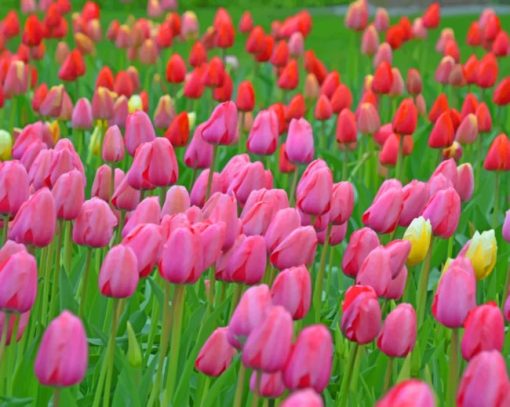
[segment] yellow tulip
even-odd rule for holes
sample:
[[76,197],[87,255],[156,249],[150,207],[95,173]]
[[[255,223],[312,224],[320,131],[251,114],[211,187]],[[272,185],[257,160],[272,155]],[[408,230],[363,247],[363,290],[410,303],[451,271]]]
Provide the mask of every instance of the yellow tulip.
[[0,130],[0,160],[3,161],[11,159],[12,143],[12,138],[10,134],[10,133],[5,130]]
[[196,113],[194,112],[190,112],[186,115],[188,116],[189,128],[192,129],[195,127],[196,121]]
[[491,273],[495,266],[497,257],[497,243],[494,230],[481,232],[481,235],[477,230],[470,241],[465,255],[471,262],[477,279],[481,280],[488,276]]
[[413,266],[422,262],[425,258],[429,250],[431,240],[432,230],[430,221],[425,219],[422,217],[418,217],[413,220],[406,230],[403,237],[404,240],[408,240],[411,244],[411,249],[407,261],[407,266]]
[[129,113],[133,113],[140,110],[143,110],[143,103],[141,97],[138,95],[132,95],[129,100],[128,103],[128,107]]
[[55,120],[51,122],[47,122],[48,129],[50,130],[51,137],[53,141],[54,145],[55,144],[60,140],[61,132],[60,125],[58,121],[59,120]]

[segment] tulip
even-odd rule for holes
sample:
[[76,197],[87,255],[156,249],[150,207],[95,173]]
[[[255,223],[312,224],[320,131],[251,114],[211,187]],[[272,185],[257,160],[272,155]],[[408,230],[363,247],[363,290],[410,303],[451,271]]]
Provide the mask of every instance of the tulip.
[[371,286],[354,285],[347,290],[342,305],[342,312],[341,329],[344,335],[351,341],[356,342],[361,345],[368,343],[375,339],[379,333],[381,325],[381,312],[376,293]]
[[510,402],[510,383],[507,372],[505,361],[502,354],[495,350],[490,351],[483,351],[471,359],[463,375],[457,392],[456,405],[461,407],[465,407],[473,405],[486,406],[507,406]]
[[436,403],[433,391],[427,383],[414,379],[410,379],[400,382],[389,390],[384,397],[377,402],[376,407],[389,407],[411,405],[418,407],[435,407]]
[[153,223],[140,223],[133,228],[122,240],[122,245],[132,251],[136,257],[137,272],[141,277],[145,277],[149,275],[159,260],[161,251],[163,244],[163,239],[160,225],[152,224]]
[[478,136],[478,127],[476,115],[472,113],[470,113],[463,119],[460,125],[457,129],[455,137],[455,140],[462,144],[471,144],[475,142]]
[[111,248],[106,255],[101,266],[99,274],[99,289],[102,295],[115,298],[125,298],[129,297],[135,292],[138,282],[139,277],[138,272],[137,258],[134,253],[129,247],[122,245],[118,245]]
[[449,112],[444,112],[438,117],[430,134],[428,144],[432,148],[442,148],[450,146],[454,140],[454,129],[452,121]]
[[460,198],[454,188],[450,187],[439,191],[433,195],[422,212],[422,216],[426,219],[430,221],[432,228],[433,234],[440,237],[447,238],[451,237],[454,233],[458,225],[460,214]]
[[299,80],[299,72],[298,68],[297,61],[292,58],[282,70],[277,81],[277,84],[280,89],[287,90],[292,90],[296,88],[298,84]]
[[173,215],[177,213],[181,213],[186,211],[190,206],[190,197],[186,187],[180,186],[175,185],[170,187],[166,193],[164,204],[161,212],[161,216],[168,215]]
[[146,198],[138,204],[134,211],[130,213],[127,221],[123,228],[122,233],[123,237],[127,236],[137,225],[147,223],[158,224],[160,220],[161,216],[161,210],[159,200],[159,198],[155,196],[151,196]]
[[379,38],[378,31],[374,25],[370,25],[365,28],[362,36],[361,45],[361,52],[366,55],[373,56],[376,52],[379,45]]
[[404,265],[399,271],[397,275],[390,281],[385,292],[383,296],[386,299],[390,299],[399,300],[403,295],[406,287],[408,275],[408,271],[406,266]]
[[298,184],[296,194],[296,204],[299,209],[305,213],[312,215],[321,215],[329,210],[330,203],[333,185],[332,175],[331,171],[325,161],[321,160],[315,160],[309,164],[307,168],[304,172]]
[[125,152],[124,141],[120,130],[118,126],[115,125],[108,128],[104,136],[104,139],[102,147],[102,157],[104,161],[112,163],[122,161],[124,157]]
[[254,329],[262,324],[271,305],[271,298],[269,289],[265,284],[251,287],[245,291],[235,309],[228,326],[228,340],[230,344],[240,350],[249,336]]
[[270,155],[275,152],[278,142],[278,120],[276,114],[270,110],[262,110],[257,115],[250,130],[246,146],[251,153],[258,154]]
[[237,216],[237,206],[235,197],[225,194],[219,193],[215,193],[207,200],[202,210],[204,218],[213,222],[224,222],[226,227],[225,236],[225,240],[223,246],[223,250],[228,250],[233,244],[238,234],[239,234],[240,226]]
[[107,246],[112,237],[114,228],[117,224],[117,219],[106,202],[96,197],[84,202],[81,208],[78,216],[75,220],[72,236],[73,240],[76,244],[89,246],[97,248]]
[[211,166],[213,155],[213,149],[212,145],[205,141],[202,136],[202,130],[205,124],[201,124],[196,128],[193,136],[186,150],[184,157],[184,161],[187,166],[191,168],[208,168]]
[[303,226],[295,229],[286,237],[281,240],[281,241],[271,253],[270,260],[273,265],[280,270],[305,264],[306,265],[312,262],[314,257],[317,244],[317,236],[312,226]]
[[379,114],[374,106],[370,103],[362,103],[357,112],[357,126],[359,130],[362,134],[373,134],[379,129],[380,125],[380,121]]
[[485,89],[494,86],[498,76],[498,63],[493,53],[487,53],[479,62],[477,72],[477,78],[476,82],[478,86]]
[[215,329],[203,345],[195,361],[195,368],[199,371],[209,376],[216,377],[220,375],[230,366],[232,359],[235,354],[235,348],[229,344],[227,337],[228,328],[221,327]]
[[313,131],[311,126],[305,119],[301,118],[302,119],[292,119],[290,123],[287,137],[286,148],[287,155],[290,161],[294,163],[303,164],[309,163],[313,159],[314,153],[314,148]]
[[348,108],[344,108],[338,116],[336,130],[336,138],[337,142],[341,144],[356,145],[357,139],[357,134],[356,119],[354,114]]
[[392,270],[390,260],[390,252],[382,247],[377,247],[368,254],[361,265],[359,270],[356,275],[356,284],[369,286],[372,287],[379,296],[384,294],[392,278]]
[[301,219],[297,210],[293,208],[284,208],[286,209],[281,209],[277,212],[275,214],[268,226],[264,235],[268,252],[272,252],[290,233],[301,225]]
[[[29,311],[32,307],[34,303],[37,291],[37,266],[35,258],[25,250],[23,249],[9,255],[0,266],[0,286],[2,287],[0,291],[0,310],[7,312],[12,312],[23,313]],[[3,250],[5,250],[5,244]]]
[[430,247],[431,241],[432,227],[430,221],[420,216],[412,221],[404,233],[403,239],[409,241],[411,246],[411,249],[407,258],[407,266],[413,266],[422,262],[426,257]]
[[363,1],[355,1],[349,5],[345,18],[345,24],[347,28],[358,31],[362,31],[368,23],[368,5]]
[[133,156],[138,147],[145,142],[149,142],[155,140],[155,132],[149,117],[144,111],[137,111],[136,112],[129,114],[126,121],[125,142],[126,148],[129,154]]
[[476,283],[473,268],[469,262],[462,262],[464,263],[453,264],[446,270],[439,281],[432,305],[432,314],[437,321],[449,328],[457,328],[462,327],[467,316],[470,310],[476,306]]
[[409,135],[414,133],[417,124],[418,114],[416,107],[412,99],[404,99],[399,106],[393,118],[392,126],[395,133],[401,135]]
[[[29,321],[30,315],[30,311],[20,314],[19,317],[15,316],[11,316],[13,314],[0,311],[0,337],[4,331],[5,333],[5,345],[8,346],[13,342],[19,342],[21,339],[25,331]],[[17,330],[15,330],[16,326],[17,321]],[[15,319],[18,318],[18,321]]]
[[502,228],[502,235],[504,240],[508,242],[510,242],[510,211],[509,209],[506,213],[506,214]]
[[83,379],[87,370],[88,352],[87,337],[81,320],[69,312],[64,311],[50,323],[44,333],[40,344],[35,363],[35,373],[40,383],[47,386],[66,387],[80,383]]
[[362,219],[364,224],[373,229],[379,233],[388,233],[392,231],[397,227],[403,204],[403,196],[402,189],[395,187],[387,190],[378,197],[375,198],[372,204],[364,213]]
[[85,180],[82,173],[79,170],[75,169],[71,171],[61,175],[57,180],[52,189],[52,192],[56,208],[56,214],[59,219],[72,220],[77,217],[83,204],[85,197]]
[[161,129],[166,129],[170,124],[175,116],[175,112],[174,105],[173,101],[169,95],[162,95],[159,100],[154,113],[154,127]]
[[391,357],[404,357],[413,350],[416,340],[416,314],[414,309],[411,304],[401,303],[388,314],[386,318],[382,329],[377,341],[378,348],[387,355]]
[[389,253],[390,257],[390,265],[392,276],[394,279],[404,266],[405,265],[411,249],[411,243],[404,239],[402,240],[394,240],[389,243],[385,246],[385,250]]
[[481,280],[487,277],[493,270],[496,264],[497,256],[497,243],[494,230],[491,230],[480,233],[476,231],[471,240],[466,244],[461,253],[471,261],[477,279]]
[[237,132],[237,108],[235,104],[229,101],[221,104],[216,107],[207,121],[206,121],[201,129],[201,135],[204,140],[209,143],[215,145],[221,144],[226,145],[234,144],[237,140],[238,135]]
[[399,226],[409,226],[413,219],[419,216],[428,200],[427,184],[416,180],[413,180],[402,188],[403,198],[403,206],[399,221]]
[[321,396],[311,389],[303,389],[295,392],[285,399],[281,405],[283,407],[323,407],[324,405]]
[[286,387],[292,390],[307,388],[311,388],[320,393],[325,389],[328,384],[331,372],[333,352],[333,347],[331,335],[325,326],[321,325],[310,325],[302,330],[293,346],[292,350],[283,371],[283,380]]
[[258,372],[260,377],[257,389],[257,372],[254,371],[251,376],[250,381],[250,390],[260,396],[268,398],[276,398],[280,396],[284,393],[285,389],[283,382],[281,370],[275,373]]
[[461,201],[465,202],[470,200],[473,194],[474,188],[474,178],[473,169],[470,163],[465,163],[457,167],[457,178],[456,189],[461,199]]
[[88,99],[82,98],[77,101],[72,113],[72,127],[75,129],[91,129],[93,126],[92,107]]
[[242,206],[246,201],[251,192],[265,187],[270,188],[272,187],[272,176],[270,172],[264,170],[262,162],[258,161],[253,163],[248,163],[240,168],[238,173],[233,175],[233,177],[227,186],[226,191],[229,194],[233,194]]
[[311,299],[311,281],[310,274],[305,266],[297,266],[281,271],[276,278],[271,288],[272,304],[283,306],[292,316],[295,321],[305,317],[310,307]]
[[510,169],[510,139],[506,135],[502,133],[495,138],[492,143],[487,154],[483,164],[485,169],[489,171],[502,171],[500,170],[509,171]]
[[35,193],[26,201],[21,205],[9,229],[9,238],[19,243],[40,247],[44,247],[50,244],[55,233],[56,215],[55,201],[50,191],[46,188],[42,188]]
[[28,175],[23,165],[19,161],[13,160],[14,161],[9,161],[0,166],[0,213],[8,215],[15,215],[18,211],[23,203],[27,200],[29,191],[29,184]]
[[361,229],[354,231],[346,248],[342,260],[342,270],[348,277],[356,277],[359,270],[367,255],[379,245],[379,240],[377,235],[371,228],[361,228]]
[[247,200],[240,217],[241,221],[242,221],[243,231],[246,235],[264,235],[275,213],[276,213],[281,209],[288,207],[288,199],[285,191],[276,189],[272,190],[260,189],[252,192]]
[[117,209],[130,211],[135,209],[139,202],[141,194],[139,190],[133,188],[129,185],[127,177],[124,177],[119,184],[115,186],[114,192],[111,201],[112,205]]

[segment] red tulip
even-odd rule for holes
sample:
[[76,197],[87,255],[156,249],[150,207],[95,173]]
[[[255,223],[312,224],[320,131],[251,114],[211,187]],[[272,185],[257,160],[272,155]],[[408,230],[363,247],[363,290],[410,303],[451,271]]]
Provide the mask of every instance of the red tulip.
[[376,338],[379,333],[381,326],[381,312],[376,293],[370,286],[354,285],[347,290],[342,305],[342,312],[341,329],[344,335],[351,341],[357,342],[359,344],[365,344],[370,342]]
[[418,114],[416,107],[412,99],[408,98],[403,100],[399,106],[393,118],[392,126],[395,133],[401,135],[409,135],[414,133],[417,124]]
[[450,113],[448,111],[441,114],[437,119],[434,124],[434,126],[429,136],[428,145],[432,148],[444,148],[449,146],[453,143],[454,139],[455,131],[451,117]]
[[68,81],[74,81],[85,74],[86,68],[83,58],[82,54],[77,50],[73,50],[67,57],[60,69],[58,75],[61,80]]
[[501,133],[494,139],[485,158],[484,163],[484,168],[489,171],[499,171],[503,170],[506,171],[510,170],[510,140],[505,134]]

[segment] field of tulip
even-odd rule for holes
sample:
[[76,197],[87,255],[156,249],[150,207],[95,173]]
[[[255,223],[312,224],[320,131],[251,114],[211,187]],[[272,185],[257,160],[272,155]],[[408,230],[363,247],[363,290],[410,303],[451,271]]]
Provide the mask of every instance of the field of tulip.
[[506,323],[510,320],[510,86],[510,18],[486,9],[477,16],[441,17],[441,6],[434,2],[417,17],[394,16],[382,7],[370,14],[366,0],[355,0],[343,17],[321,10],[212,8],[190,11],[174,0],[149,0],[144,8],[120,1],[116,11],[109,2],[58,0],[21,0],[19,6],[0,5],[0,218],[0,406],[161,406],[186,407],[247,406],[510,407],[510,337]]

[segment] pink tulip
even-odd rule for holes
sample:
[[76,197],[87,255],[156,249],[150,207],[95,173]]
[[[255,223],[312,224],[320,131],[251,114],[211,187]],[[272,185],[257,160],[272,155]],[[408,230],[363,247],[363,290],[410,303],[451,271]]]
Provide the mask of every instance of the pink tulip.
[[[20,314],[14,314],[10,312],[8,313],[0,310],[0,334],[1,336],[5,329],[7,330],[6,337],[6,346],[9,346],[13,341],[18,342],[20,341],[25,331],[29,321],[30,315],[30,311]],[[14,339],[14,334],[16,336]]]
[[189,168],[200,169],[210,168],[212,162],[213,150],[213,146],[204,140],[202,136],[202,131],[205,125],[206,124],[200,124],[195,130],[192,138],[186,149],[184,157],[184,162]]
[[425,207],[422,213],[423,217],[431,222],[433,234],[443,238],[448,238],[452,236],[457,228],[460,216],[461,205],[459,196],[453,187],[449,187],[449,188],[436,192],[431,198]]
[[30,184],[36,189],[39,189],[45,187],[51,187],[51,170],[53,159],[55,154],[55,150],[51,149],[42,149],[37,155],[32,163],[28,172],[29,180]]
[[389,28],[390,22],[388,11],[384,8],[379,7],[376,11],[374,19],[374,24],[378,32],[384,32]]
[[10,215],[16,215],[16,214],[23,203],[27,200],[29,193],[29,186],[28,175],[24,166],[18,160],[11,160],[3,163],[0,167],[0,213]]
[[377,51],[379,44],[379,37],[377,29],[372,25],[367,26],[362,35],[361,44],[361,53],[369,56],[373,56]]
[[[97,168],[93,183],[91,190],[91,196],[100,198],[106,202],[110,202],[111,194],[114,189],[112,185],[112,168],[105,163]],[[120,173],[116,176],[124,178],[124,174]],[[120,169],[116,169],[117,171],[121,171]]]
[[403,205],[399,220],[399,225],[405,227],[409,226],[413,219],[419,216],[428,200],[427,184],[417,180],[413,180],[402,188],[403,200]]
[[126,223],[122,231],[122,237],[127,236],[137,225],[142,224],[148,223],[155,224],[159,224],[161,217],[161,210],[159,202],[159,197],[151,196],[146,198],[138,204],[135,210],[130,213]]
[[397,227],[402,209],[403,205],[403,194],[402,189],[394,187],[384,192],[380,196],[375,198],[372,204],[364,213],[362,219],[364,224],[379,233],[388,233],[393,231]]
[[328,329],[322,325],[310,325],[301,331],[293,347],[283,372],[283,379],[286,387],[292,390],[306,388],[311,388],[320,393],[326,388],[329,382],[331,371],[333,355],[333,345],[331,335]]
[[98,198],[94,197],[84,202],[80,210],[78,217],[75,219],[72,236],[73,240],[76,244],[97,248],[107,246],[113,235],[113,229],[117,224],[117,220],[109,206],[106,202]]
[[343,182],[339,182],[333,185],[330,204],[329,217],[329,222],[335,225],[343,224],[348,221],[352,213],[354,205],[354,187],[349,181],[345,181]]
[[264,235],[266,232],[275,214],[281,209],[288,207],[288,199],[285,191],[277,189],[268,190],[266,189],[259,189],[261,190],[252,191],[247,200],[240,217],[242,222],[243,232],[247,235]]
[[189,227],[179,227],[171,231],[168,240],[164,243],[161,254],[161,258],[158,266],[160,275],[169,282],[175,284],[194,284],[199,278],[204,270],[203,267],[201,244],[200,236],[198,232]]
[[199,371],[209,376],[215,377],[219,376],[230,366],[232,359],[236,352],[235,348],[228,342],[227,336],[228,328],[221,327],[215,329],[203,345],[195,361],[195,368]]
[[204,124],[201,130],[201,135],[206,142],[217,145],[227,145],[236,144],[238,136],[237,131],[237,108],[234,102],[228,101],[218,105],[214,110],[208,120]]
[[202,211],[205,219],[209,220],[214,223],[219,222],[224,222],[226,227],[225,232],[225,240],[223,246],[223,250],[227,250],[233,245],[236,238],[240,231],[241,226],[237,216],[237,205],[235,197],[226,194],[218,193],[214,193],[205,204]]
[[274,217],[271,220],[265,232],[264,236],[266,243],[267,250],[271,253],[290,233],[301,225],[301,219],[298,211],[294,208],[284,208],[275,213]]
[[115,298],[126,298],[131,296],[136,290],[139,278],[138,269],[137,258],[134,252],[128,247],[121,244],[113,247],[109,250],[104,259],[99,274],[99,289],[102,295]]
[[54,198],[56,209],[56,214],[59,219],[70,220],[74,220],[78,215],[85,199],[85,180],[81,172],[75,169],[60,176],[57,180],[52,189],[52,193]]
[[473,169],[470,163],[465,163],[457,167],[457,181],[455,189],[456,189],[462,202],[465,202],[470,200],[473,194],[474,188],[474,178]]
[[196,223],[192,226],[198,230],[202,244],[203,267],[206,269],[210,267],[217,261],[221,254],[225,239],[226,227],[224,222],[214,222],[204,221],[206,222]]
[[259,160],[255,162],[244,165],[231,181],[227,188],[226,193],[234,195],[240,204],[244,204],[252,191],[273,186],[267,186],[267,175],[263,165]]
[[129,185],[127,177],[124,177],[116,187],[112,196],[111,201],[112,205],[117,209],[130,211],[136,208],[140,201],[141,194],[140,190],[134,188]]
[[123,161],[125,153],[124,140],[122,136],[121,132],[118,126],[115,125],[108,128],[104,136],[104,139],[102,147],[102,157],[104,161],[112,163]]
[[462,340],[461,348],[464,359],[470,360],[480,352],[494,350],[501,352],[503,348],[504,336],[504,320],[501,311],[493,301],[488,303],[478,306],[471,310],[464,322],[464,334]]
[[510,405],[510,383],[507,372],[505,361],[502,354],[495,350],[490,351],[483,351],[471,359],[463,374],[457,393],[456,405],[460,407],[477,406],[506,406]]
[[390,299],[399,300],[403,296],[407,281],[408,275],[408,271],[406,266],[403,266],[396,276],[392,278],[383,296],[382,297],[386,299]]
[[122,240],[122,245],[132,250],[136,257],[137,261],[137,271],[142,278],[150,275],[154,267],[159,261],[163,243],[163,239],[160,226],[152,223],[141,223],[134,227]]
[[125,128],[126,128],[124,139],[127,151],[130,155],[134,156],[137,149],[143,143],[152,141],[156,138],[154,129],[148,115],[143,111],[137,111],[127,116]]
[[296,321],[305,317],[310,307],[311,299],[311,281],[310,274],[305,266],[297,266],[281,271],[275,279],[271,288],[272,304],[284,306]]
[[304,226],[295,229],[279,243],[271,253],[270,258],[271,263],[279,270],[301,265],[307,265],[312,263],[314,258],[317,244],[317,236],[312,226]]
[[190,197],[187,189],[183,186],[174,185],[168,189],[165,197],[165,201],[161,212],[161,216],[167,215],[171,215],[184,212],[190,207]]
[[[345,224],[337,225],[332,225],[330,234],[329,239],[329,246],[335,246],[341,243],[344,239],[347,232],[348,222],[343,223]],[[326,233],[326,229],[317,232],[318,243],[322,245],[325,243]]]
[[[210,169],[204,169],[196,179],[191,190],[190,197],[190,203],[195,206],[202,207],[205,203],[208,185],[209,181],[209,177]],[[214,171],[210,188],[210,193],[213,194],[217,192],[222,192],[221,183],[221,179],[220,175]]]
[[434,171],[431,177],[431,180],[435,176],[440,174],[444,176],[450,182],[451,186],[455,187],[457,183],[457,166],[455,160],[451,158],[440,163]]
[[381,310],[377,298],[377,294],[371,286],[354,285],[347,290],[342,305],[342,312],[341,329],[346,338],[359,344],[365,344],[370,342],[376,338],[380,331],[381,327]]
[[428,384],[415,379],[408,379],[399,383],[390,389],[382,399],[377,402],[376,407],[395,407],[400,406],[429,407],[435,407],[436,405],[434,394]]
[[507,210],[504,221],[502,229],[502,235],[504,240],[508,242],[510,242],[510,210]]
[[301,164],[306,164],[312,161],[314,154],[314,144],[313,131],[311,125],[303,118],[298,119],[292,119],[289,126],[286,144],[286,150],[288,158],[291,162]]
[[296,203],[298,208],[305,213],[316,216],[324,213],[329,210],[330,203],[333,185],[333,180],[332,173],[327,164],[322,160],[315,160],[309,164],[307,168],[302,175],[297,187],[296,196]]
[[72,115],[71,124],[74,129],[92,129],[93,125],[92,107],[89,100],[86,98],[80,98],[76,103],[73,110]]
[[274,373],[284,368],[286,362],[291,349],[291,343],[293,331],[292,318],[285,308],[280,306],[273,306],[268,310],[264,319],[261,324],[257,326],[251,331],[243,348],[242,355],[243,364],[247,367],[269,373]]
[[304,52],[304,39],[302,33],[298,31],[292,34],[289,39],[288,45],[290,54],[295,57],[303,56]]
[[11,254],[8,258],[4,260],[0,266],[0,310],[10,312],[23,313],[30,310],[34,303],[37,291],[37,266],[35,258],[25,250],[22,250]]
[[401,303],[387,315],[382,329],[377,341],[378,348],[387,355],[391,357],[403,357],[413,350],[416,340],[417,327],[416,320],[416,313],[411,304]]
[[262,324],[271,305],[271,296],[267,285],[260,285],[251,287],[245,291],[235,309],[228,326],[228,340],[230,344],[238,349],[241,349],[249,336],[254,329]]
[[368,254],[362,264],[356,276],[356,284],[369,286],[373,288],[378,296],[382,296],[386,291],[392,278],[392,271],[389,251],[383,247],[377,247]]
[[254,154],[269,155],[273,154],[276,150],[279,135],[278,128],[278,120],[276,114],[271,110],[262,110],[257,114],[250,130],[246,146],[249,151]]
[[358,109],[356,113],[357,123],[358,130],[363,134],[373,134],[379,129],[380,125],[380,119],[379,114],[376,108],[373,104],[369,103],[362,103]]
[[134,188],[139,189],[152,189],[167,186],[176,182],[178,177],[178,166],[174,150],[171,144],[166,138],[159,137],[152,141],[141,144],[137,149],[134,158],[133,163],[127,174],[128,183]]
[[72,386],[79,383],[83,380],[87,369],[88,357],[88,352],[87,337],[81,320],[69,312],[65,310],[49,324],[43,335],[35,363],[35,373],[40,383],[47,386],[62,387]]
[[435,319],[446,327],[453,328],[457,328],[462,327],[467,316],[470,310],[476,306],[476,284],[474,272],[470,262],[467,258],[465,261],[454,261],[442,275],[437,288],[432,305],[432,313]]
[[303,389],[295,392],[285,399],[281,405],[283,407],[323,407],[324,405],[321,396],[311,389]]
[[277,398],[283,394],[285,390],[285,386],[283,383],[282,375],[281,371],[273,373],[268,373],[262,372],[260,379],[259,388],[256,388],[257,384],[257,372],[253,372],[250,379],[250,390],[253,392],[258,394],[263,397],[270,398]]
[[370,252],[380,245],[378,235],[371,229],[366,227],[355,231],[351,235],[350,240],[347,246],[342,259],[342,269],[345,275],[355,278],[363,262]]
[[390,258],[390,266],[392,274],[392,278],[395,278],[397,275],[405,265],[409,254],[411,250],[411,243],[407,240],[402,240],[398,239],[393,241],[392,241],[385,246],[385,250],[389,252]]
[[478,127],[476,115],[473,113],[471,113],[466,116],[463,119],[456,131],[455,136],[455,140],[462,144],[471,144],[475,142],[478,136]]
[[120,95],[115,101],[112,107],[113,111],[111,115],[110,119],[108,123],[111,126],[115,125],[122,129],[126,128],[127,121],[129,114],[129,102],[126,96]]
[[250,163],[250,157],[246,154],[238,154],[231,158],[223,168],[220,174],[223,187],[224,190],[226,190],[236,176],[237,176],[244,166]]
[[38,247],[44,247],[50,244],[55,233],[56,221],[56,212],[55,201],[51,193],[48,188],[42,188],[35,193],[26,201],[21,206],[9,228],[9,238],[25,245],[34,245]]

